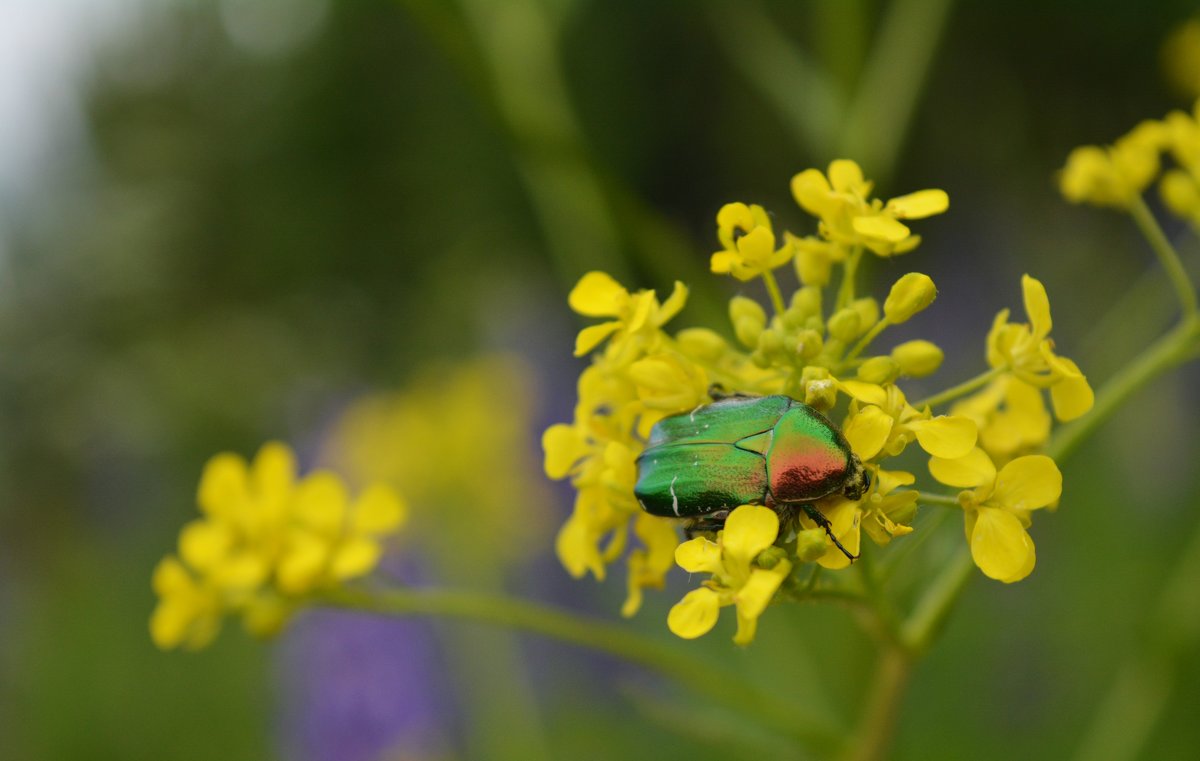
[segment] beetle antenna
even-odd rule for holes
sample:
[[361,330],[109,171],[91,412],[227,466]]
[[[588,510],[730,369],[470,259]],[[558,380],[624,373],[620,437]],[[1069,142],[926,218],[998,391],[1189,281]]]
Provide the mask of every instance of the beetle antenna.
[[809,503],[803,503],[801,506],[807,516],[815,522],[820,527],[824,529],[827,535],[837,548],[852,562],[857,559],[860,555],[850,553],[841,543],[832,531],[832,527],[829,521],[816,507]]

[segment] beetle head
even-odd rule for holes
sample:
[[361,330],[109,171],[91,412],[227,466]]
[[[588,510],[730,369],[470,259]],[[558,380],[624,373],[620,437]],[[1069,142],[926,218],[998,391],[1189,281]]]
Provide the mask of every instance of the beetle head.
[[859,457],[855,454],[851,454],[849,470],[846,480],[843,485],[842,492],[847,499],[854,501],[860,500],[870,488],[871,482],[870,474],[864,467]]

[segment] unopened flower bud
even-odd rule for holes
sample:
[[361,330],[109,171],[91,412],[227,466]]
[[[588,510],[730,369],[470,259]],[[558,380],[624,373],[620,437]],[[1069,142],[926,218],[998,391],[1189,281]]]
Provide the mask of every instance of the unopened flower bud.
[[936,296],[936,288],[931,278],[921,273],[908,273],[899,279],[893,286],[884,304],[884,312],[887,319],[891,324],[901,324],[930,305]]
[[901,374],[911,377],[923,377],[934,373],[940,366],[944,357],[942,350],[934,344],[925,340],[912,340],[896,346],[891,353],[891,358],[898,364]]
[[783,548],[776,546],[771,546],[761,552],[755,559],[755,563],[758,567],[769,570],[775,567],[781,561],[786,559],[787,553]]
[[758,350],[767,356],[780,353],[783,348],[783,343],[782,336],[778,331],[772,330],[763,330],[760,334],[758,340]]
[[797,333],[797,342],[795,348],[795,352],[802,360],[808,360],[820,354],[824,347],[824,341],[821,332],[810,329],[806,329]]
[[857,311],[848,307],[838,311],[829,318],[827,325],[828,330],[831,336],[845,343],[851,343],[860,333],[860,317]]
[[859,314],[859,329],[864,333],[871,328],[878,322],[880,314],[880,308],[877,300],[871,297],[865,297],[853,301],[849,306]]
[[730,302],[730,318],[739,341],[748,347],[753,347],[758,344],[759,336],[766,326],[767,318],[764,310],[756,301],[741,296],[735,296]]
[[811,562],[815,561],[824,555],[828,548],[826,532],[820,528],[802,530],[797,533],[795,555],[801,562]]
[[822,293],[820,288],[812,286],[806,286],[795,291],[792,297],[789,311],[795,311],[806,318],[816,315],[820,315],[822,310]]
[[900,365],[888,356],[876,356],[868,359],[858,368],[857,375],[858,380],[877,385],[883,385],[893,382],[900,374]]
[[687,328],[676,334],[676,339],[682,353],[689,358],[714,362],[719,359],[725,354],[727,347],[726,340],[714,331],[704,328]]

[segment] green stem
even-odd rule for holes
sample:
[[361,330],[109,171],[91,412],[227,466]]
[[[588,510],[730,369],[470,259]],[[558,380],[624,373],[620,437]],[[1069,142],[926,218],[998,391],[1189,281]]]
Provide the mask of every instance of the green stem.
[[1046,454],[1058,460],[1070,455],[1080,443],[1113,414],[1124,402],[1149,381],[1187,359],[1196,341],[1200,339],[1200,315],[1191,314],[1170,331],[1162,336],[1107,381],[1097,394],[1094,406],[1087,415],[1059,429],[1047,447]]
[[957,497],[953,496],[936,494],[925,492],[919,492],[917,501],[928,504],[935,504],[957,508],[962,506]]
[[901,628],[901,640],[915,653],[921,653],[928,649],[939,632],[953,607],[973,575],[973,562],[969,549],[962,545],[926,590]]
[[624,627],[579,616],[570,612],[515,598],[448,589],[343,589],[328,592],[317,601],[331,606],[386,615],[407,616],[449,616],[520,629],[613,655],[654,670],[739,713],[809,746],[828,749],[839,746],[840,740],[829,731],[805,719],[802,711],[784,701],[776,694],[766,694],[734,673],[717,668],[711,662],[699,663],[675,643],[667,644],[648,639]]
[[781,317],[786,309],[782,295],[777,281],[772,272],[768,270],[763,272],[762,276],[767,288],[772,303],[777,315]]
[[901,703],[913,670],[914,658],[912,653],[897,645],[889,645],[882,649],[871,686],[868,691],[869,701],[858,728],[858,739],[846,757],[848,761],[869,761],[885,758],[890,747],[898,721]]
[[885,317],[878,321],[857,343],[846,356],[845,361],[851,361],[858,357],[861,353],[879,334],[891,324]]
[[856,246],[848,256],[844,264],[844,273],[840,286],[834,312],[850,304],[855,299],[855,279],[858,266],[863,255],[863,246]]
[[977,376],[955,386],[916,402],[912,406],[918,409],[926,407],[935,407],[970,393],[982,387],[1005,372],[1005,368],[992,368]]
[[1152,213],[1139,196],[1130,208],[1132,217],[1158,257],[1176,292],[1177,297],[1185,316],[1194,315],[1198,312],[1196,291],[1190,280],[1177,252],[1165,234]]
[[1178,678],[1180,658],[1194,651],[1200,635],[1200,600],[1195,593],[1195,580],[1200,577],[1200,521],[1194,527],[1188,543],[1175,565],[1147,619],[1142,642],[1130,650],[1126,662],[1118,669],[1116,678],[1107,695],[1102,701],[1075,755],[1078,760],[1126,761],[1143,756],[1142,748],[1170,703],[1170,697]]
[[917,103],[938,47],[939,40],[948,22],[953,0],[894,0],[888,4],[853,98],[848,107],[844,127],[839,134],[839,155],[855,157],[862,167],[869,167],[872,175],[884,182],[889,178],[910,127]]

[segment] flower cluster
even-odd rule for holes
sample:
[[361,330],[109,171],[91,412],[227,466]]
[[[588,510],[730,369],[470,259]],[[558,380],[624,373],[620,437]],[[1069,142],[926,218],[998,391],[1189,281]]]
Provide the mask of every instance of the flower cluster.
[[[544,543],[549,523],[547,488],[527,444],[535,394],[529,369],[515,355],[488,354],[461,361],[438,363],[417,374],[401,389],[372,391],[350,403],[334,424],[320,458],[356,485],[384,482],[403,494],[413,509],[413,523],[408,530],[436,560],[447,559],[454,573],[472,571],[494,578],[498,569],[527,557],[529,545]],[[519,495],[521,520],[513,520],[514,495]]]
[[[1173,213],[1194,225],[1200,225],[1200,101],[1191,112],[1173,111],[1161,120],[1145,120],[1109,146],[1083,146],[1072,150],[1060,175],[1060,188],[1065,197],[1072,202],[1127,209],[1134,205],[1149,186],[1157,180],[1159,193],[1165,206]],[[1172,160],[1164,163],[1163,157],[1168,157]]]
[[[568,303],[580,315],[612,318],[579,333],[575,354],[596,353],[580,378],[574,420],[545,431],[545,469],[550,478],[570,478],[577,491],[574,511],[560,532],[556,548],[564,565],[576,578],[588,572],[602,580],[607,565],[624,555],[631,529],[641,542],[628,556],[630,594],[624,612],[635,613],[644,587],[660,586],[672,560],[690,572],[712,575],[671,610],[667,624],[680,637],[697,637],[712,629],[721,607],[736,605],[740,645],[752,640],[758,619],[782,586],[814,566],[844,569],[860,551],[863,532],[878,546],[911,532],[919,497],[915,473],[888,464],[914,443],[929,459],[934,477],[943,484],[974,489],[959,498],[976,562],[987,575],[1010,582],[1026,576],[1033,567],[1032,543],[1025,530],[1030,510],[1057,501],[1062,484],[1052,460],[1041,458],[1038,467],[1023,467],[1021,458],[1044,443],[1051,427],[1044,394],[1048,394],[1059,421],[1076,417],[1092,406],[1091,388],[1075,363],[1055,353],[1046,291],[1031,277],[1023,279],[1028,324],[1010,322],[1008,309],[999,313],[985,344],[989,371],[926,401],[910,402],[899,383],[936,372],[944,359],[941,349],[927,340],[908,340],[876,354],[869,349],[888,327],[906,322],[933,304],[937,289],[929,276],[914,272],[899,277],[883,301],[856,292],[855,277],[862,256],[892,257],[913,250],[921,240],[906,223],[946,211],[949,199],[942,190],[924,190],[883,201],[871,197],[872,185],[853,161],[838,160],[825,173],[812,168],[796,175],[790,184],[797,204],[818,221],[813,235],[778,234],[762,207],[738,203],[725,205],[716,216],[721,249],[711,256],[711,271],[745,281],[762,278],[769,304],[736,295],[728,307],[735,344],[709,328],[690,328],[671,335],[663,327],[683,307],[687,292],[681,283],[662,304],[651,290],[631,293],[603,272],[587,273],[572,292]],[[656,422],[710,402],[710,384],[741,395],[788,394],[835,421],[871,483],[858,500],[837,492],[814,502],[815,511],[778,512],[758,503],[736,508],[718,529],[680,544],[675,521],[643,512],[634,495],[639,457]],[[800,286],[785,299],[775,272],[791,263]],[[977,478],[969,480],[955,469],[971,469]],[[933,408],[959,402],[942,415]]]
[[313,594],[367,574],[378,564],[385,539],[402,525],[406,516],[405,504],[386,486],[373,484],[352,501],[340,479],[328,471],[316,471],[297,481],[295,456],[286,445],[276,442],[264,444],[251,465],[238,455],[227,453],[215,455],[204,468],[197,499],[203,516],[185,525],[179,536],[178,554],[165,557],[154,570],[152,585],[160,600],[150,619],[150,636],[160,648],[203,648],[215,637],[225,614],[240,615],[247,630],[263,636],[276,632],[298,606]]

